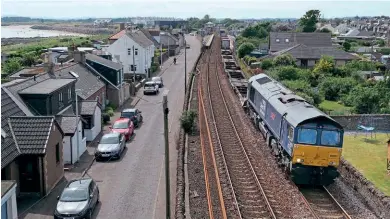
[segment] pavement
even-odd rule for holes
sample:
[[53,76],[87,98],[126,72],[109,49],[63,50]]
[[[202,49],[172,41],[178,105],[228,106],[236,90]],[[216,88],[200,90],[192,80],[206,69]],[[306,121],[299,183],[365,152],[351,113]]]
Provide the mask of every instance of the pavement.
[[[176,65],[173,64],[173,57],[169,58],[163,65],[159,73],[163,78],[164,86],[158,95],[144,96],[142,87],[133,98],[121,108],[128,108],[135,107],[142,111],[144,121],[136,131],[132,140],[128,144],[120,159],[106,162],[97,162],[92,159],[96,144],[87,147],[88,153],[84,154],[79,164],[69,171],[65,172],[65,177],[49,195],[27,211],[21,218],[33,219],[38,218],[51,218],[55,208],[58,196],[69,179],[80,177],[84,173],[96,181],[99,188],[101,201],[94,212],[93,218],[133,218],[138,219],[165,218],[166,212],[164,164],[164,142],[162,97],[164,92],[168,91],[168,106],[170,110],[168,119],[170,156],[170,195],[171,219],[174,215],[175,197],[176,192],[177,140],[180,128],[179,119],[181,115],[184,102],[184,48],[178,56]],[[201,44],[194,36],[187,36],[186,39],[191,48],[187,50],[187,73],[189,74],[195,63],[200,52]],[[117,111],[110,121],[115,121],[121,114]],[[103,133],[108,133],[110,124],[104,127]],[[90,166],[89,171],[84,171]]]

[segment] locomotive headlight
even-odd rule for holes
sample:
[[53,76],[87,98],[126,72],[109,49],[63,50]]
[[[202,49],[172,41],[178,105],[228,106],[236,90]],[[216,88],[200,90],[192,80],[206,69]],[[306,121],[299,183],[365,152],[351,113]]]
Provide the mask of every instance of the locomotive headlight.
[[297,161],[297,163],[301,163],[304,162],[304,159],[302,159],[298,158]]
[[334,164],[335,166],[335,162],[331,161],[330,163],[329,161],[329,165],[333,166]]

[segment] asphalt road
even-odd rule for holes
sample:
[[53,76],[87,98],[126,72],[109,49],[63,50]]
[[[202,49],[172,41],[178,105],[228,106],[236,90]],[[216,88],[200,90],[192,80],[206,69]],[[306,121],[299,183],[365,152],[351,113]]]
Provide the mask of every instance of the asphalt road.
[[[175,202],[176,184],[176,166],[177,158],[176,141],[179,131],[179,118],[181,114],[184,101],[184,49],[177,58],[177,65],[171,65],[168,69],[161,73],[165,86],[161,89],[159,95],[144,96],[141,89],[138,95],[141,98],[136,107],[141,110],[144,118],[144,123],[137,129],[133,140],[127,144],[127,149],[123,154],[121,159],[117,161],[101,162],[95,162],[88,172],[88,175],[97,181],[100,191],[100,197],[101,203],[94,213],[95,217],[104,219],[111,218],[131,218],[140,219],[165,218],[165,188],[164,165],[164,147],[163,124],[162,98],[164,91],[168,90],[169,122],[170,154],[171,198],[171,215],[173,216]],[[193,36],[187,36],[187,42],[192,47],[187,50],[187,72],[190,72],[200,52],[201,43]],[[170,65],[173,58],[170,58],[164,65]]]

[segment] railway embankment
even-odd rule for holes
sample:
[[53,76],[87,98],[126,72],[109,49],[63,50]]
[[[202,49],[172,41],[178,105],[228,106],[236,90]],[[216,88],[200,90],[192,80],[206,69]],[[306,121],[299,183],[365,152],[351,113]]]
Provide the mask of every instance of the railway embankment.
[[69,32],[76,33],[91,35],[106,34],[113,34],[117,32],[117,30],[112,28],[95,27],[80,25],[79,26],[73,25],[35,25],[31,27],[31,29],[46,30],[52,30]]

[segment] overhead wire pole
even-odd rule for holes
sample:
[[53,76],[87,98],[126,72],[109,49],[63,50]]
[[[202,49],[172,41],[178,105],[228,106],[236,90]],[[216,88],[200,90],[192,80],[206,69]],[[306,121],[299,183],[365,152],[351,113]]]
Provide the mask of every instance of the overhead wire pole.
[[169,143],[168,132],[169,134],[168,125],[168,112],[169,114],[168,104],[167,93],[164,93],[163,98],[163,103],[164,123],[164,130],[165,150],[165,166],[166,194],[166,219],[170,219],[170,193],[170,184],[169,165]]
[[186,83],[187,79],[186,80],[187,76],[187,67],[186,52],[186,47],[187,43],[186,45],[186,40],[184,40],[185,44],[184,42],[185,46],[184,44],[185,49],[184,52],[185,64],[185,68],[184,83],[184,89],[185,91],[184,92],[186,96],[186,85],[187,81]]

